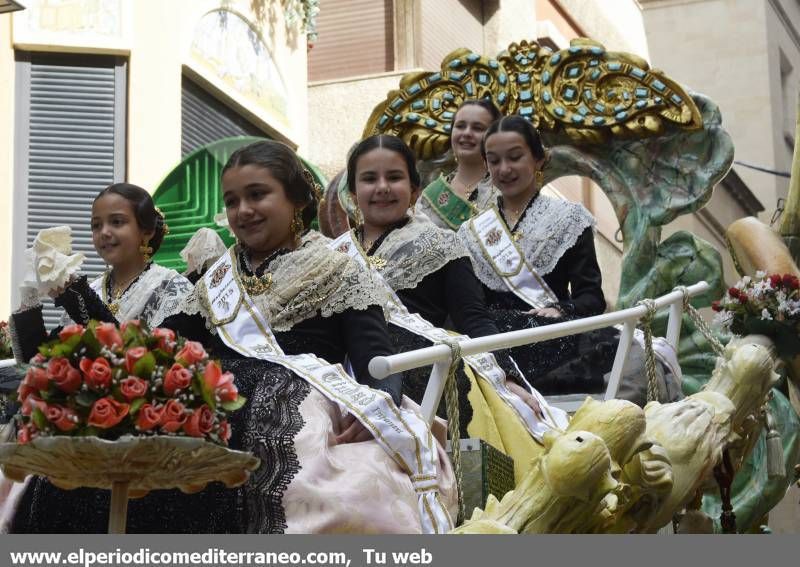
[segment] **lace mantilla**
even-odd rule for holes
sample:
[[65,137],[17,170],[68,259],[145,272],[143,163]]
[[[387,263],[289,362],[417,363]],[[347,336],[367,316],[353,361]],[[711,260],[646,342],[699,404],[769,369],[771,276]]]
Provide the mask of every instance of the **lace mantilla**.
[[[575,244],[580,236],[587,228],[595,226],[596,222],[594,218],[583,205],[540,194],[533,202],[517,228],[522,237],[517,243],[525,258],[538,275],[543,276],[551,272],[565,252]],[[482,249],[474,233],[470,228],[469,223],[465,223],[459,230],[458,235],[470,254],[474,270],[479,279],[488,287],[496,291],[506,291],[507,287],[497,275],[491,265],[484,257]]]
[[[179,312],[184,299],[188,296],[193,289],[192,284],[186,278],[175,271],[153,263],[142,275],[123,295],[118,302],[119,310],[116,315],[116,319],[120,322],[132,319],[140,319],[153,329],[162,323],[166,318]],[[91,286],[105,302],[107,300],[106,293],[103,288],[104,274],[93,280]]]
[[453,231],[440,228],[426,219],[415,217],[402,227],[392,230],[383,241],[372,256],[384,259],[388,262],[379,271],[386,282],[395,291],[414,288],[428,275],[437,271],[452,260],[469,255]]
[[[252,298],[259,310],[268,321],[273,332],[287,332],[297,324],[318,314],[328,317],[349,309],[363,310],[373,305],[384,305],[385,297],[368,271],[346,255],[330,250],[327,246],[327,239],[313,232],[303,237],[302,247],[277,257],[266,269],[272,276],[272,284],[264,294]],[[202,284],[198,282],[197,290],[187,297],[181,310],[188,314],[200,313],[208,322],[210,318],[197,295]]]

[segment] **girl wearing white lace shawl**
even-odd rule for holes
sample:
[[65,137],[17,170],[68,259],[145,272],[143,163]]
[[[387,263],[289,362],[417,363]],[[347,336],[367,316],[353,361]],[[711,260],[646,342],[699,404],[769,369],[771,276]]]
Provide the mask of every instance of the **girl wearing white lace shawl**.
[[[502,195],[486,210],[460,227],[458,236],[470,252],[475,272],[482,283],[499,328],[503,331],[534,327],[602,313],[607,307],[601,287],[602,278],[595,251],[593,233],[595,220],[582,205],[541,195],[541,172],[546,160],[546,154],[537,132],[527,120],[517,115],[506,117],[492,124],[484,136],[482,150],[494,183]],[[541,392],[551,394],[600,392],[604,390],[604,381],[613,363],[619,333],[614,327],[511,349],[514,358],[526,375]],[[641,365],[629,365],[623,380],[627,385],[640,369]],[[679,390],[664,392],[667,400],[680,396]],[[642,362],[641,349],[634,345],[633,357]]]
[[[71,255],[68,226],[42,231],[27,254],[30,265],[21,290],[22,307],[10,317],[15,356],[19,362],[26,362],[36,354],[39,345],[50,337],[56,337],[61,327],[48,334],[44,326],[40,296],[49,295],[66,311],[64,322],[86,325],[90,319],[118,323],[136,318],[154,329],[174,314],[193,287],[188,280],[175,271],[152,263],[149,257],[158,250],[166,231],[163,217],[157,210],[149,193],[138,186],[122,183],[108,186],[94,199],[91,221],[93,243],[98,253],[111,267],[89,284],[85,276],[76,276],[83,255]],[[18,496],[23,492],[23,485],[16,485],[4,503],[2,520],[5,530],[13,518]],[[52,486],[41,477],[28,482],[24,501]]]
[[[419,177],[412,152],[399,137],[380,135],[366,138],[354,148],[348,160],[347,182],[364,222],[353,231],[336,239],[333,244],[369,264],[389,290],[388,305],[393,306],[398,299],[402,304],[401,310],[388,308],[391,336],[398,350],[407,351],[428,346],[434,341],[452,338],[440,328],[446,327],[472,337],[497,334],[498,330],[486,307],[482,289],[472,270],[468,254],[453,231],[437,227],[425,217],[408,215],[409,206],[419,196]],[[531,391],[506,352],[497,352],[496,362],[487,354],[475,367],[483,369],[479,373],[466,365],[457,373],[461,436],[480,437],[513,457],[518,464],[516,471],[522,476],[530,459],[538,450],[535,438],[548,428],[543,414],[558,411],[547,407],[543,399]],[[431,369],[426,367],[405,372],[402,391],[417,402],[421,402]],[[443,402],[438,413],[447,418]],[[533,422],[529,430],[524,418]]]

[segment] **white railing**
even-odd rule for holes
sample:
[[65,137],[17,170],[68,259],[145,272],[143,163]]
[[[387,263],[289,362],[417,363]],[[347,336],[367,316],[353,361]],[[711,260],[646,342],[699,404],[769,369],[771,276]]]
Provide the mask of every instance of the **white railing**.
[[[620,324],[622,328],[620,339],[608,384],[603,399],[611,399],[616,396],[625,363],[628,356],[638,321],[647,314],[648,308],[642,304],[627,309],[551,325],[471,339],[460,342],[462,356],[494,351],[590,331]],[[422,404],[423,417],[431,424],[443,392],[451,357],[451,350],[447,345],[438,344],[433,346],[394,355],[374,357],[369,364],[369,371],[374,378],[381,379],[395,373],[429,365],[433,366]],[[682,290],[675,290],[654,300],[654,305],[657,310],[669,308],[669,317],[665,339],[677,350],[682,320],[684,295]],[[587,395],[580,395],[556,404],[568,411],[574,411]],[[704,280],[686,288],[690,298],[706,291],[711,287]]]

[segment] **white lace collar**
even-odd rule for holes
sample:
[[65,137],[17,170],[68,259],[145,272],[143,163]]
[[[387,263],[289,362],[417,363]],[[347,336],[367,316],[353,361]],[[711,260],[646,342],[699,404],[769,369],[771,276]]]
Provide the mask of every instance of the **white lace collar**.
[[[517,232],[522,236],[517,243],[529,265],[541,276],[549,274],[566,251],[574,246],[580,236],[587,228],[595,226],[596,222],[594,218],[583,205],[568,201],[539,194],[530,206],[517,227]],[[475,236],[473,231],[469,229],[468,222],[459,229],[458,236],[471,255],[475,273],[484,284],[497,291],[503,291],[507,289],[490,264],[483,256],[480,245]]]

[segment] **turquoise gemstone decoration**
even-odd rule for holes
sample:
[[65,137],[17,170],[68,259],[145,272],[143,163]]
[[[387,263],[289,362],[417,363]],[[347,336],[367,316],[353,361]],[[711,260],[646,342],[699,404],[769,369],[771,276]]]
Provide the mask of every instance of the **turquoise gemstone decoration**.
[[641,80],[645,78],[646,74],[646,72],[639,68],[635,67],[630,70],[630,74],[636,78]]
[[413,113],[407,113],[406,115],[406,119],[410,122],[418,122],[421,118],[419,114],[415,113],[411,112]]
[[561,54],[560,53],[556,53],[550,58],[549,63],[552,65],[556,65],[560,62],[561,58]]
[[591,67],[595,67],[599,65],[599,60],[595,59],[591,59],[593,60],[590,60],[589,65]]
[[446,111],[441,114],[442,119],[449,120],[451,120],[454,116],[454,112],[448,111]]
[[449,92],[447,92],[443,95],[443,99],[449,102],[452,102],[455,98],[453,94]]
[[625,105],[621,104],[614,106],[613,112],[617,113],[625,109]]
[[542,74],[541,81],[542,79],[542,84],[547,85],[549,84],[551,77],[551,73],[550,75],[549,71],[544,71]]
[[590,80],[595,81],[600,77],[601,73],[602,72],[598,69],[594,69],[590,75]]
[[449,74],[449,78],[454,81],[461,81],[465,75],[465,73],[461,72],[450,72]]
[[383,115],[379,120],[379,124],[378,122],[379,127],[383,128],[389,120],[389,118],[387,115]]
[[501,73],[498,77],[498,81],[501,86],[505,86],[507,83],[507,76],[505,73]]
[[436,121],[430,118],[427,118],[425,121],[425,125],[431,128],[432,128],[436,127],[437,123]]
[[615,61],[613,62],[609,62],[607,66],[608,70],[611,71],[619,71],[621,68],[621,63]]
[[661,102],[662,104],[663,100],[661,97],[656,97],[655,100],[655,102],[660,104]]
[[465,91],[467,95],[471,97],[474,96],[475,92],[474,85],[472,81],[468,81],[464,86]]
[[639,87],[641,88],[635,88],[635,94],[636,98],[647,98],[649,94],[649,93],[648,89]]
[[554,110],[554,112],[557,116],[562,117],[563,117],[567,114],[566,113],[563,107],[556,107]]
[[396,114],[395,116],[394,114],[393,120],[396,122],[400,122],[402,119],[402,115],[400,114]]
[[506,91],[501,91],[498,96],[497,99],[500,104],[504,104],[507,98],[507,94]]
[[588,102],[589,102],[593,100],[593,95],[591,90],[589,89],[585,89],[584,92],[584,99]]
[[579,76],[582,72],[582,66],[579,64],[571,66],[570,66],[567,71],[567,76],[570,78],[575,78]]
[[517,78],[517,83],[522,84],[529,83],[530,81],[530,74],[528,73],[520,73]]
[[412,103],[411,108],[415,110],[421,110],[425,108],[425,101],[423,100],[417,100]]
[[461,66],[462,63],[460,59],[455,59],[449,63],[449,67],[453,69],[456,69]]
[[615,116],[616,120],[618,121],[622,121],[626,119],[627,117],[627,112],[623,111],[622,112],[618,112]]
[[628,91],[623,91],[622,94],[623,98],[625,101],[629,101],[631,97],[630,92]]
[[564,98],[568,101],[574,101],[576,97],[577,93],[577,91],[572,87],[568,87],[564,89],[563,94]]
[[452,127],[451,124],[446,124],[443,126],[443,130],[447,132],[451,131]]
[[489,84],[490,80],[490,78],[487,74],[483,73],[479,73],[477,79],[478,83],[482,84],[480,85],[485,85]]
[[407,91],[408,93],[413,95],[416,94],[421,91],[422,86],[418,83],[415,83],[415,84],[408,88]]
[[597,55],[601,55],[603,52],[604,54],[604,49],[596,46],[590,48],[591,53]]
[[527,106],[523,107],[520,107],[519,114],[523,116],[528,116],[533,114],[533,107]]
[[390,103],[390,107],[395,110],[404,104],[405,101],[401,98],[396,98]]
[[600,113],[604,113],[606,110],[605,106],[603,104],[599,103],[596,103],[594,107],[595,110]]
[[499,63],[494,59],[490,59],[492,60],[489,60],[488,64],[491,69],[496,69],[499,67]]
[[522,101],[528,101],[532,99],[532,92],[529,90],[523,90],[525,91],[520,91],[519,95],[519,99]]
[[651,85],[652,87],[660,92],[662,92],[665,90],[666,86],[664,83],[659,80],[654,80]]
[[541,96],[543,101],[546,103],[550,103],[552,99],[551,95],[549,91],[543,91]]
[[569,49],[569,53],[574,55],[579,53],[583,50],[579,47],[575,46],[571,46]]
[[673,94],[670,98],[672,101],[673,102],[678,105],[682,104],[682,99],[679,95],[675,94]]
[[590,111],[589,110],[586,106],[582,105],[578,108],[578,111],[581,115],[586,116],[588,115]]
[[605,118],[601,117],[595,117],[593,120],[593,124],[598,125],[602,125],[606,123],[606,122]]
[[531,61],[527,58],[523,58],[518,62],[522,65],[528,65],[530,62]]
[[521,61],[524,57],[525,56],[521,53],[517,53],[514,58],[517,62],[521,62]]
[[646,107],[647,105],[647,101],[643,100],[640,100],[636,102],[635,106],[637,109],[641,109]]
[[433,99],[432,98],[431,105],[433,110],[439,110],[441,107],[441,100],[437,98]]
[[479,60],[480,59],[480,55],[475,53],[470,53],[466,58],[468,63],[472,64]]
[[434,74],[429,76],[428,78],[428,82],[430,83],[434,83],[439,81],[442,77],[441,73],[436,73]]
[[583,115],[577,114],[573,114],[571,118],[571,120],[575,123],[583,123],[585,119]]

